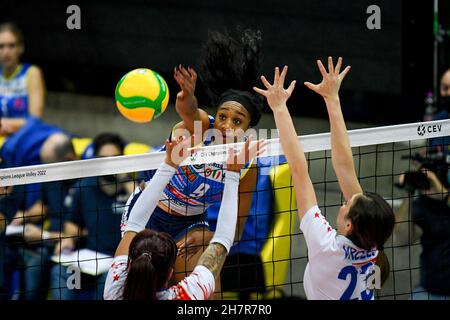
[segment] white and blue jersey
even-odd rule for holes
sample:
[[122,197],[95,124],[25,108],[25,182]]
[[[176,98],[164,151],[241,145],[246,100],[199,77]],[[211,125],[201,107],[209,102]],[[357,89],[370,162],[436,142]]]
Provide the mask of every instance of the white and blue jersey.
[[28,71],[31,66],[30,64],[20,64],[15,71],[10,77],[5,77],[3,68],[0,65],[0,106],[3,118],[25,118],[29,116],[28,104],[29,103],[27,83],[28,77]]
[[308,262],[304,274],[304,287],[306,295],[309,300],[374,300],[374,291],[372,287],[372,279],[376,279],[375,268],[375,264],[378,253],[378,249],[365,250],[358,247],[344,236],[337,234],[336,230],[331,227],[317,206],[313,206],[304,215],[300,224],[300,229],[303,231],[308,250]]
[[[212,205],[221,201],[224,188],[224,171],[223,164],[211,163],[210,164],[194,165],[179,167],[171,180],[164,190],[161,199],[161,203],[171,210],[181,215],[179,216],[167,214],[167,210],[164,210],[159,207],[156,208],[147,224],[147,228],[168,233],[175,239],[180,239],[185,233],[191,229],[209,227],[206,217],[206,210]],[[134,205],[142,192],[139,186],[138,186],[128,200],[122,217],[121,226],[122,233],[125,230],[129,215]],[[151,170],[140,173],[139,180],[144,181],[148,184],[157,170]],[[212,141],[211,136],[206,136],[204,140],[204,145],[209,145]],[[214,118],[209,115],[210,123],[210,128],[214,128]],[[164,151],[166,147],[162,147],[159,151]],[[245,173],[241,176],[241,180],[245,175]]]
[[[177,172],[164,190],[162,198],[163,203],[169,208],[182,215],[190,216],[202,214],[213,204],[221,201],[224,185],[224,173],[223,164],[211,163],[212,164],[190,165],[177,168]],[[147,182],[152,178],[155,171],[153,170],[141,173],[140,177]],[[204,146],[211,145],[211,137],[205,137]],[[209,115],[210,123],[210,128],[214,128],[214,118]],[[165,150],[164,146],[161,151]]]

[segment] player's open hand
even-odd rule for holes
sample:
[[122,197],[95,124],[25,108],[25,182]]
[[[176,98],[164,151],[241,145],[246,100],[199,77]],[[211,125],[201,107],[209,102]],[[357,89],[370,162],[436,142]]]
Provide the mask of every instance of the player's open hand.
[[296,81],[292,81],[288,88],[284,90],[284,83],[288,68],[285,65],[280,75],[279,67],[275,68],[274,81],[273,85],[269,83],[265,76],[261,76],[262,81],[267,90],[264,90],[256,87],[252,88],[258,93],[266,97],[268,103],[271,109],[275,111],[285,106],[287,101],[291,95],[295,87]]
[[325,99],[334,99],[338,98],[338,93],[342,82],[345,77],[350,70],[351,66],[347,66],[342,72],[340,72],[342,65],[342,59],[340,56],[337,63],[335,67],[334,65],[332,57],[328,57],[328,73],[321,61],[317,60],[318,67],[323,78],[321,83],[317,84],[313,84],[309,82],[304,82],[305,86],[319,94]]
[[226,170],[231,171],[240,172],[244,165],[250,161],[254,158],[260,155],[265,151],[265,147],[267,143],[266,140],[259,140],[253,143],[253,138],[250,136],[248,140],[246,141],[242,150],[237,155],[234,149],[230,149],[228,158],[226,162]]
[[178,168],[181,162],[194,153],[198,148],[193,147],[195,139],[195,135],[191,135],[190,137],[186,137],[182,136],[175,140],[171,141],[167,139],[165,143],[166,151],[166,155],[165,162],[175,168]]
[[194,95],[196,85],[197,75],[194,69],[189,66],[187,70],[180,64],[179,66],[174,68],[174,77],[176,81],[179,85],[181,90],[177,95],[177,99],[182,100],[186,98],[193,97]]
[[184,258],[188,261],[201,249],[202,249],[208,245],[214,234],[214,233],[208,230],[201,228],[203,229],[197,229],[189,231],[184,238],[177,242],[178,252],[178,256]]

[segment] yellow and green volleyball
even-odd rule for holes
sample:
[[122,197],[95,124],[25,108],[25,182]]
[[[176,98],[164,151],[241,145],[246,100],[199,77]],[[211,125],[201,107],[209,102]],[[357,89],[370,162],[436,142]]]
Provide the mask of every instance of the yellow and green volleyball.
[[142,123],[149,122],[161,115],[166,109],[169,99],[169,94],[168,87],[165,81],[159,74],[152,70],[145,68],[141,68],[130,71],[121,78],[116,87],[115,94],[116,105],[121,114],[128,119],[135,122]]

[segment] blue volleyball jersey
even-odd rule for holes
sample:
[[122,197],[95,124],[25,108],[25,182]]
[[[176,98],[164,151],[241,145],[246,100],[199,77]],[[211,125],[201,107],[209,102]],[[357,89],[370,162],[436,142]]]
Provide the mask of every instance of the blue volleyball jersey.
[[[171,209],[181,214],[189,216],[203,214],[211,204],[221,202],[224,186],[224,177],[225,171],[222,164],[214,163],[208,164],[182,166],[177,169],[177,172],[164,190],[162,198],[164,204]],[[140,176],[143,180],[148,182],[153,176],[155,170],[142,172]],[[206,146],[211,144],[212,140],[210,135],[205,137],[204,144]],[[215,119],[209,115],[210,124],[209,129],[214,128]],[[165,151],[165,147],[162,147],[160,151]]]
[[26,166],[40,164],[40,151],[43,144],[50,135],[57,132],[63,132],[60,128],[47,124],[32,116],[27,119],[27,120],[24,126],[18,131],[6,139],[1,149],[1,156],[7,167],[13,167]]
[[27,73],[31,65],[29,64],[21,64],[11,76],[7,78],[5,77],[3,68],[0,65],[0,107],[4,118],[25,118],[29,116],[28,104],[29,104],[27,81]]
[[164,190],[162,198],[164,204],[176,212],[190,216],[204,213],[210,205],[221,201],[224,185],[224,172],[222,164],[206,164],[180,167],[170,182]]
[[[40,153],[42,145],[51,134],[59,132],[63,132],[60,128],[47,124],[35,117],[30,116],[23,127],[18,131],[7,138],[4,143],[0,151],[0,156],[4,162],[4,166],[9,168],[14,167],[27,166],[41,164]],[[31,184],[26,186],[27,192],[26,209],[30,208],[40,198],[41,192],[41,183]]]

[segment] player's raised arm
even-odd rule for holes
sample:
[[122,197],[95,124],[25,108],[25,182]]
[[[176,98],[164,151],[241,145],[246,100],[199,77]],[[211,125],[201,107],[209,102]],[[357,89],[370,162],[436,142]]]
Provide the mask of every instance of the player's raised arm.
[[334,68],[333,60],[330,56],[328,59],[328,73],[320,60],[317,60],[318,67],[323,77],[322,82],[316,85],[305,81],[305,85],[310,89],[321,95],[325,101],[329,117],[331,134],[332,162],[338,181],[340,187],[346,200],[349,200],[355,193],[362,193],[362,189],[357,178],[353,160],[352,152],[349,141],[347,130],[341,108],[339,96],[339,90],[342,82],[350,69],[348,65],[341,73],[342,61],[341,56]]
[[255,91],[266,97],[268,103],[273,112],[277,128],[279,130],[280,140],[284,154],[286,155],[293,178],[295,187],[299,218],[301,220],[304,214],[312,207],[317,204],[315,192],[309,175],[307,162],[301,145],[298,140],[297,134],[287,107],[286,102],[291,95],[296,83],[294,80],[287,89],[284,89],[284,82],[287,71],[286,65],[280,75],[278,66],[275,70],[274,83],[270,84],[264,76],[260,77],[267,90],[263,90],[255,87]]
[[136,234],[145,229],[145,227],[157,205],[161,197],[163,191],[166,186],[175,173],[178,166],[186,157],[195,150],[188,150],[192,143],[192,138],[181,138],[171,142],[166,139],[166,157],[164,161],[157,170],[154,176],[144,190],[143,193],[136,202],[132,209],[126,226],[124,235],[116,249],[115,256],[128,255],[130,244]]
[[198,103],[194,93],[197,79],[197,74],[193,68],[189,67],[186,70],[181,64],[174,69],[174,77],[181,89],[178,93],[175,105],[177,112],[183,121],[176,125],[174,129],[187,129],[192,134],[194,134],[194,121],[201,121],[203,131],[209,127],[209,121],[208,114],[203,110],[198,107]]

